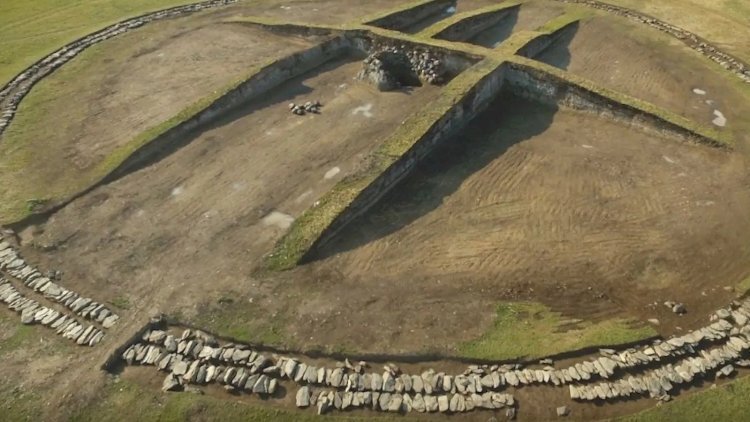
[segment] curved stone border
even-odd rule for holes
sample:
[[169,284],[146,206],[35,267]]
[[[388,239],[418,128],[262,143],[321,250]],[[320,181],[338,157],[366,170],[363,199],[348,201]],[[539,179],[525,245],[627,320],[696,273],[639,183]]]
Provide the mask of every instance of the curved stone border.
[[555,0],[561,2],[578,4],[612,13],[649,26],[677,38],[689,47],[707,57],[733,73],[744,81],[750,84],[750,66],[739,59],[727,53],[695,34],[671,24],[630,9],[594,0]]
[[88,47],[153,21],[179,16],[210,8],[227,5],[235,2],[238,0],[210,0],[197,3],[174,7],[146,14],[119,22],[74,41],[68,44],[30,66],[0,89],[0,136],[14,116],[19,103],[37,82],[76,56]]
[[52,329],[65,338],[75,342],[79,345],[95,346],[103,339],[105,333],[92,325],[86,326],[71,316],[41,305],[32,299],[25,298],[8,280],[0,278],[0,300],[6,304],[8,308],[21,314],[21,323],[26,324],[33,324],[38,323]]
[[80,316],[100,323],[105,328],[109,328],[117,322],[119,316],[106,306],[91,299],[82,296],[57,284],[48,277],[42,275],[40,271],[25,262],[11,245],[0,236],[0,269],[21,281],[24,285],[38,293],[43,295],[49,300],[61,304]]
[[608,349],[599,350],[602,356],[578,362],[565,368],[555,369],[549,359],[541,359],[542,369],[522,368],[522,364],[470,365],[463,373],[454,375],[429,369],[419,374],[404,373],[394,364],[384,364],[382,373],[372,370],[366,362],[351,363],[347,358],[331,367],[312,364],[290,356],[253,350],[252,346],[230,342],[221,342],[211,335],[199,330],[187,329],[178,335],[163,319],[155,320],[127,345],[121,347],[112,361],[120,360],[129,365],[151,365],[168,374],[163,383],[163,391],[179,390],[194,385],[219,384],[231,392],[249,392],[269,397],[274,395],[279,382],[285,381],[297,384],[296,405],[302,408],[317,405],[318,413],[351,408],[370,408],[381,411],[404,413],[411,411],[460,413],[474,410],[507,408],[509,416],[515,416],[516,400],[505,390],[537,384],[555,387],[567,385],[571,399],[581,401],[631,399],[645,396],[667,401],[678,387],[709,376],[730,376],[734,371],[733,365],[750,366],[747,356],[750,344],[750,298],[741,302],[735,301],[727,308],[717,310],[710,318],[710,324],[682,335],[619,351]]

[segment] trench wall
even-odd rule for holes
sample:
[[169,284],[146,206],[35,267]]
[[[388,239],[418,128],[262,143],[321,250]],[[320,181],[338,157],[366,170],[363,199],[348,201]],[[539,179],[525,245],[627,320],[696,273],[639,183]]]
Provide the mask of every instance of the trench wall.
[[656,133],[662,136],[674,137],[686,141],[705,144],[716,147],[727,147],[727,145],[716,138],[672,121],[662,116],[639,108],[626,102],[620,101],[571,82],[563,78],[520,63],[509,63],[506,79],[508,87],[519,95],[548,104],[559,105],[581,111],[593,113],[605,118],[616,120],[648,132]]
[[294,54],[273,62],[263,67],[249,78],[224,94],[188,119],[167,130],[154,138],[133,153],[104,179],[103,183],[118,178],[167,149],[184,140],[191,132],[233,109],[261,96],[287,80],[303,74],[337,57],[347,54],[351,45],[350,41],[342,36],[338,36],[308,49]]
[[515,11],[517,12],[520,7],[518,4],[510,4],[501,9],[472,15],[460,20],[437,33],[432,37],[449,41],[466,41],[499,22]]
[[300,261],[305,262],[314,259],[316,251],[339,232],[353,220],[367,210],[411,172],[421,160],[437,146],[448,140],[469,121],[485,109],[502,88],[505,70],[504,66],[496,66],[492,71],[488,73],[469,89],[440,117],[430,125],[429,129],[412,142],[412,145],[360,192],[356,196],[342,211],[337,214],[302,256]]
[[431,16],[442,12],[450,6],[455,6],[457,0],[434,0],[427,2],[421,2],[411,7],[388,14],[388,15],[367,21],[366,24],[392,30],[402,31],[410,26]]
[[530,58],[534,58],[543,51],[560,38],[572,32],[578,31],[579,21],[574,21],[551,33],[544,34],[534,38],[518,50],[515,54]]

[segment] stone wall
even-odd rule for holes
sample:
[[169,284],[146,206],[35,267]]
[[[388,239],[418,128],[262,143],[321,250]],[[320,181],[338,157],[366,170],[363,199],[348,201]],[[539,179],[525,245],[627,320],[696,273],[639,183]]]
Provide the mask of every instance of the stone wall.
[[504,75],[504,67],[499,67],[480,80],[446,113],[431,126],[429,130],[416,140],[411,148],[383,172],[352,201],[326,228],[302,258],[302,262],[308,261],[313,258],[317,249],[328,241],[353,220],[367,210],[413,170],[418,163],[437,146],[449,139],[468,122],[485,109],[499,92],[503,85]]
[[573,3],[583,5],[615,14],[646,25],[668,34],[678,39],[691,48],[695,50],[719,64],[739,77],[746,82],[750,83],[750,66],[739,59],[725,52],[697,35],[676,26],[639,12],[629,9],[594,0],[556,0],[565,3]]
[[717,147],[725,147],[725,145],[716,140],[687,128],[668,121],[659,116],[623,103],[602,95],[549,73],[513,62],[509,67],[507,74],[508,85],[519,95],[549,104],[560,105],[577,110],[596,114],[601,117],[609,118],[646,131],[655,133],[661,136],[675,137],[687,141],[705,144]]
[[[750,367],[750,298],[717,310],[709,317],[709,324],[678,336],[644,342],[639,346],[618,349],[601,349],[595,354],[557,367],[552,359],[523,363],[470,364],[461,372],[442,371],[430,366],[409,372],[392,363],[383,363],[382,372],[367,362],[336,361],[329,356],[318,356],[314,359],[277,352],[272,353],[238,341],[224,339],[195,328],[181,329],[163,319],[153,319],[112,355],[103,369],[113,371],[122,364],[154,367],[166,375],[161,389],[167,391],[195,390],[201,386],[218,385],[233,394],[256,394],[266,399],[278,399],[294,394],[296,406],[300,408],[314,407],[319,414],[335,410],[369,409],[383,412],[458,413],[482,410],[504,410],[510,419],[515,417],[520,405],[514,397],[516,390],[534,386],[566,389],[571,400],[605,402],[649,397],[662,401],[668,400],[683,387],[698,384],[705,380],[733,375],[736,366]],[[557,408],[560,417],[570,412],[564,405]],[[539,394],[536,387],[527,394]]]
[[227,5],[235,2],[238,0],[210,0],[162,10],[146,14],[117,23],[69,43],[51,54],[38,61],[18,75],[0,90],[0,136],[10,123],[20,102],[36,83],[92,45],[139,27],[153,21],[185,15],[209,8]]
[[[103,339],[105,330],[110,328],[119,320],[119,316],[112,311],[109,307],[61,286],[59,282],[59,273],[53,272],[45,275],[22,258],[11,244],[0,236],[0,296],[0,302],[5,303],[11,311],[19,312],[22,324],[38,324],[56,330],[57,334],[80,345],[94,346]],[[39,301],[26,296],[25,292],[38,296]],[[78,319],[85,319],[89,322],[82,322]]]
[[423,3],[407,9],[398,11],[383,17],[367,22],[368,25],[376,26],[382,28],[393,30],[401,31],[412,25],[437,14],[444,13],[447,8],[456,5],[456,0],[435,0],[429,2]]

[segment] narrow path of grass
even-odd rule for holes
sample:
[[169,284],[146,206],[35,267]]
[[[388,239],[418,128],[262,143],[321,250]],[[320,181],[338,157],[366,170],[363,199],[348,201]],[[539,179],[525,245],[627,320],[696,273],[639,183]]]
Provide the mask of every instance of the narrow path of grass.
[[[542,304],[520,302],[522,303],[505,303],[498,306],[495,323],[485,335],[476,340],[459,345],[459,355],[463,357],[494,360],[508,360],[520,358],[532,359],[566,352],[593,346],[605,346],[629,343],[657,335],[651,327],[635,324],[622,320],[608,320],[594,323],[590,322],[566,320]],[[571,329],[563,328],[572,325]]]
[[196,2],[196,0],[21,0],[3,0],[0,9],[0,86],[4,85],[24,69],[49,53],[76,39],[121,20],[149,12],[166,8]]

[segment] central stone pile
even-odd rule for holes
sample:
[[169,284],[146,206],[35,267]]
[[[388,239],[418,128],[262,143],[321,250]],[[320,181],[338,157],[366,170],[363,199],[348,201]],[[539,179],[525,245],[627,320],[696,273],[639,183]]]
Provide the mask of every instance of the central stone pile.
[[363,62],[363,68],[356,77],[361,80],[367,81],[375,86],[381,91],[389,91],[408,86],[421,86],[423,81],[432,84],[437,84],[443,81],[445,72],[441,60],[429,51],[407,50],[404,45],[400,47],[392,46],[375,47],[375,51],[366,57]]

